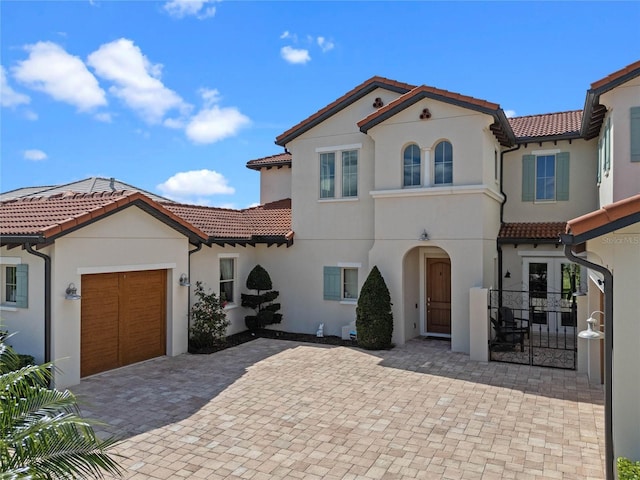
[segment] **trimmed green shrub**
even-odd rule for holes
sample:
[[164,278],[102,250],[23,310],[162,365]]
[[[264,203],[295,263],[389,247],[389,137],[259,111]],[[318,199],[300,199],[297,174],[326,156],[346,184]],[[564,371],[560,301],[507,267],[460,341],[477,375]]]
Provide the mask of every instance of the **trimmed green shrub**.
[[356,325],[358,345],[364,348],[374,350],[392,348],[393,318],[389,290],[378,268],[374,266],[367,278],[361,290],[358,300],[356,311]]
[[261,265],[256,265],[252,270],[247,278],[246,285],[248,289],[257,291],[257,294],[241,294],[241,305],[254,310],[256,315],[249,315],[245,317],[245,324],[249,330],[255,330],[263,328],[267,325],[276,324],[280,323],[282,319],[282,314],[278,313],[281,307],[280,303],[272,303],[279,295],[278,291],[272,290],[272,281],[267,271]]
[[633,461],[623,457],[619,457],[617,460],[618,480],[640,480],[640,461]]
[[221,302],[217,295],[213,292],[206,292],[201,281],[197,281],[194,293],[198,300],[191,308],[191,317],[192,323],[189,330],[190,336],[190,345],[192,349],[199,350],[211,348],[220,343],[226,338],[226,330],[230,323],[227,319]]

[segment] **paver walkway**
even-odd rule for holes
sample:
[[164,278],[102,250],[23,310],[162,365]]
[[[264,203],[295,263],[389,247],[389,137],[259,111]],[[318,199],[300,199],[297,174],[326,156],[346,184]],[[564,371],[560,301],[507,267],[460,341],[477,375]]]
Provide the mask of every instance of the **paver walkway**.
[[293,478],[316,479],[603,479],[603,389],[589,386],[585,376],[576,372],[506,364],[470,362],[468,355],[450,352],[447,341],[416,339],[390,351],[368,352],[357,349],[263,339],[258,340],[210,355],[184,355],[173,358],[164,357],[91,377],[72,389],[82,399],[84,415],[106,421],[123,440],[114,450],[125,455],[126,478],[135,479],[276,479]]

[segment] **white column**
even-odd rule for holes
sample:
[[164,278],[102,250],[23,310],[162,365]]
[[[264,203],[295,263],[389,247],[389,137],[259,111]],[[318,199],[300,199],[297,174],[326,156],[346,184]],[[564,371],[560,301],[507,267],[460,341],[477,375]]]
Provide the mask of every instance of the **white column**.
[[430,154],[431,148],[423,147],[422,149],[421,147],[422,155],[423,182],[423,186],[431,186],[431,165]]

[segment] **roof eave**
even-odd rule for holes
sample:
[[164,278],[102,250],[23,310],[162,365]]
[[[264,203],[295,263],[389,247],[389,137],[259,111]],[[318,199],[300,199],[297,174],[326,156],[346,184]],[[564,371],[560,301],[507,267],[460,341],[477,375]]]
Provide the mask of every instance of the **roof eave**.
[[9,234],[4,234],[0,236],[0,245],[4,246],[7,245],[20,245],[29,244],[33,245],[46,243],[47,241],[42,234],[15,234],[17,235]]
[[581,132],[570,132],[556,135],[537,136],[525,137],[515,137],[515,143],[518,144],[539,143],[544,142],[566,140],[573,140],[583,138]]
[[576,235],[569,233],[561,234],[560,237],[563,244],[568,245],[577,245],[601,236],[606,235],[615,231],[640,222],[640,212],[635,212],[635,213],[613,220],[607,223]]
[[275,162],[267,164],[253,164],[251,165],[247,162],[246,167],[253,170],[258,171],[262,170],[264,168],[269,169],[274,167],[278,168],[287,167],[285,166],[291,167],[291,161],[282,161],[280,162]]
[[312,120],[287,134],[276,137],[275,144],[285,147],[287,143],[323,122],[338,112],[352,104],[378,88],[382,88],[393,92],[403,94],[411,90],[397,85],[390,84],[377,80],[365,86],[360,90],[339,102],[335,105]]

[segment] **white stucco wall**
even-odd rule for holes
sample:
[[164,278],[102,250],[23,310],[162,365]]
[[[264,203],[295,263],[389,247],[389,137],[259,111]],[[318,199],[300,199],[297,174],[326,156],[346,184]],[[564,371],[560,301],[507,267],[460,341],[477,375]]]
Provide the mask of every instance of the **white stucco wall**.
[[[613,417],[614,457],[623,456],[634,459],[640,458],[640,374],[638,368],[640,364],[640,350],[638,346],[640,333],[640,222],[626,228],[588,242],[589,260],[607,267],[613,274],[614,296],[613,379]],[[598,289],[590,289],[590,297],[599,295]]]
[[[18,308],[6,305],[0,306],[0,327],[14,334],[8,342],[19,353],[29,354],[34,356],[36,362],[40,363],[44,362],[44,320],[45,316],[44,297],[44,260],[27,252],[20,247],[9,250],[4,246],[0,250],[0,265],[19,263],[28,264],[28,308]],[[51,255],[52,247],[40,249],[40,253]]]
[[56,386],[63,387],[80,383],[80,323],[81,301],[65,300],[65,291],[69,283],[74,282],[81,296],[81,276],[85,274],[162,269],[168,270],[167,287],[167,355],[177,355],[187,351],[187,289],[179,285],[178,279],[181,273],[187,273],[187,261],[188,241],[186,237],[136,207],[130,207],[62,237],[56,241],[52,250],[52,358],[61,371],[55,375]]
[[630,162],[630,107],[640,107],[640,78],[635,78],[606,93],[602,94],[600,98],[600,103],[608,108],[607,116],[611,119],[612,136],[611,169],[608,175],[603,175],[600,191],[600,205],[606,205],[634,195],[640,192],[640,162]]
[[[594,210],[598,208],[598,196],[596,184],[597,164],[597,139],[586,141],[580,140],[566,141],[553,142],[533,143],[504,155],[503,190],[508,198],[504,209],[504,222],[543,222],[566,221]],[[570,152],[570,164],[569,201],[537,202],[522,202],[522,161],[523,155],[536,154],[536,152]]]
[[[424,99],[371,129],[367,132],[375,142],[375,190],[382,190],[402,188],[403,170],[403,150],[410,144],[415,143],[420,147],[422,154],[422,186],[434,186],[433,164],[435,147],[441,140],[447,140],[452,144],[453,156],[453,185],[466,185],[483,184],[486,180],[495,186],[493,161],[494,147],[498,147],[498,142],[488,131],[489,126],[494,122],[492,117],[475,111],[428,99]],[[424,108],[428,108],[433,117],[422,121],[419,117]]]
[[260,171],[260,203],[263,204],[286,198],[291,198],[291,167],[275,167],[273,168],[262,168]]

